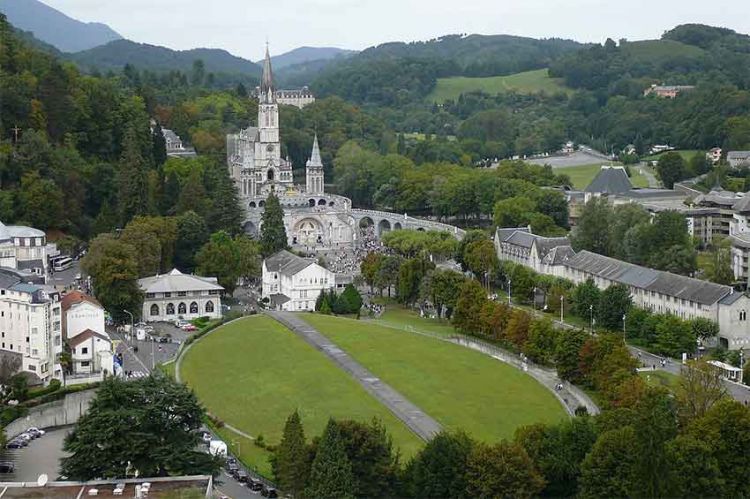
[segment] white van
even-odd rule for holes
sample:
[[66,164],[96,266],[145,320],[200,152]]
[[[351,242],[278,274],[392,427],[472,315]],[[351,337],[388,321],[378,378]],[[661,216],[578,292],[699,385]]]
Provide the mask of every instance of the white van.
[[209,453],[216,456],[227,457],[227,444],[220,440],[211,440],[209,444]]
[[137,328],[136,331],[136,339],[139,341],[145,341],[146,339],[146,333],[145,329],[141,328]]

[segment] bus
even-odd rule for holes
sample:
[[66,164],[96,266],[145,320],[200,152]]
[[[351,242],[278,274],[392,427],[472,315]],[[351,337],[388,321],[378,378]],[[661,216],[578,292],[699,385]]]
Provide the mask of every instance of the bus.
[[65,258],[60,258],[54,261],[53,268],[55,272],[63,271],[73,266],[73,259],[69,257],[63,257]]

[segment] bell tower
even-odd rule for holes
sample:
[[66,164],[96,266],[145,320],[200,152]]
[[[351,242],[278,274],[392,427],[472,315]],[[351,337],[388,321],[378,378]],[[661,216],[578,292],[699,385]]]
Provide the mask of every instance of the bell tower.
[[320,153],[317,135],[316,133],[314,140],[311,156],[306,165],[306,193],[311,194],[320,195],[324,194],[324,169]]

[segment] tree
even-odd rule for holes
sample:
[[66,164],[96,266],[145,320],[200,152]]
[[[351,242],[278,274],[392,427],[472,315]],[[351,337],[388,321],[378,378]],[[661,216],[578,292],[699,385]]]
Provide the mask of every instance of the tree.
[[468,458],[466,473],[466,480],[468,484],[468,496],[473,497],[503,497],[526,498],[537,497],[544,487],[545,481],[524,449],[518,444],[503,441],[495,445],[477,444]]
[[401,263],[402,259],[397,256],[389,255],[384,257],[375,278],[375,286],[379,289],[381,294],[384,288],[388,288],[388,295],[390,298],[391,292],[391,288],[397,284],[400,270]]
[[223,170],[216,175],[220,175],[212,195],[212,206],[209,219],[210,227],[213,232],[223,230],[232,235],[237,235],[240,231],[244,216],[240,204],[237,189],[229,176],[227,171]]
[[678,152],[671,151],[661,155],[658,161],[656,169],[659,176],[665,188],[672,189],[675,183],[686,178],[688,174],[684,159],[682,157]]
[[274,467],[274,474],[281,490],[298,497],[303,493],[307,482],[310,466],[303,428],[298,411],[295,410],[287,419],[281,441],[275,450],[273,463]]
[[362,261],[360,265],[360,269],[363,277],[372,292],[372,289],[375,284],[378,272],[384,257],[382,253],[374,252],[369,252]]
[[677,398],[678,402],[679,414],[684,423],[703,417],[717,403],[729,395],[719,371],[713,366],[704,361],[690,361],[682,370],[679,382],[680,388]]
[[559,377],[563,379],[575,382],[580,380],[582,375],[580,368],[580,353],[589,335],[581,329],[577,330],[569,330],[564,334],[558,335],[558,340],[555,351],[555,361]]
[[583,461],[581,465],[581,475],[579,481],[579,497],[596,499],[604,497],[634,497],[637,489],[637,476],[636,469],[639,457],[636,448],[633,444],[636,438],[636,432],[632,426],[626,426],[619,429],[608,431],[600,435],[590,452]]
[[473,230],[468,230],[459,243],[456,252],[456,262],[460,264],[463,271],[469,270],[468,265],[466,262],[466,255],[468,246],[477,241],[485,240],[489,241],[490,240],[485,231],[475,229]]
[[337,314],[358,314],[362,306],[363,301],[361,296],[357,290],[352,284],[348,284],[343,292],[337,297],[332,305],[333,312]]
[[352,465],[347,456],[339,427],[333,419],[329,419],[319,444],[312,463],[308,484],[303,495],[307,497],[336,498],[349,498],[354,497],[353,493],[355,484],[352,472]]
[[710,259],[705,270],[707,279],[718,284],[730,285],[734,280],[734,275],[732,269],[731,240],[727,239],[721,239],[713,242],[713,247],[710,253]]
[[209,212],[209,201],[203,181],[202,175],[200,169],[194,168],[189,172],[187,177],[180,182],[180,193],[175,208],[176,214],[180,215],[190,211],[196,212],[204,218],[208,218]]
[[149,198],[146,162],[143,157],[136,130],[132,126],[127,129],[123,138],[122,153],[118,175],[118,205],[121,225],[126,225],[134,216],[146,214],[148,210]]
[[177,217],[176,216],[177,236],[174,260],[177,267],[187,271],[193,270],[195,264],[195,256],[203,245],[208,241],[209,235],[207,227],[203,218],[194,211],[188,211]]
[[522,427],[516,430],[514,440],[523,447],[546,481],[546,485],[542,495],[548,497],[573,497],[578,489],[578,481],[580,474],[580,465],[596,441],[597,434],[593,419],[587,416],[583,416],[552,426],[538,424]]
[[234,245],[236,249],[238,258],[238,273],[241,279],[247,282],[261,277],[261,270],[262,260],[260,254],[260,246],[258,242],[244,235],[239,235],[234,238]]
[[434,269],[427,273],[420,286],[420,299],[431,303],[438,313],[439,318],[446,316],[450,318],[456,305],[459,295],[460,288],[466,278],[458,272],[450,270],[438,269]]
[[590,277],[584,282],[577,285],[573,292],[573,310],[575,314],[584,319],[590,319],[590,315],[592,311],[596,314],[598,313],[598,307],[601,297],[601,292]]
[[708,173],[713,167],[712,163],[708,158],[705,152],[699,151],[692,156],[690,160],[688,169],[692,175],[699,176]]
[[716,337],[719,332],[719,326],[715,321],[701,317],[697,317],[691,321],[691,329],[694,336],[700,340],[705,341]]
[[465,433],[459,432],[452,433],[443,431],[430,440],[425,446],[412,460],[407,466],[405,473],[405,485],[411,497],[424,498],[444,497],[459,498],[467,497],[468,484],[465,471],[475,444]]
[[153,233],[144,231],[138,226],[133,225],[131,221],[121,234],[120,241],[124,244],[130,245],[138,256],[138,277],[152,276],[158,274],[160,270],[161,252],[161,245],[158,239]]
[[24,220],[36,227],[43,229],[60,227],[65,218],[63,207],[63,193],[53,180],[41,178],[38,172],[34,171],[24,175],[21,181],[21,188],[19,194],[20,207]]
[[152,131],[153,155],[154,162],[156,166],[161,166],[167,161],[166,142],[160,124],[157,122]]
[[90,243],[88,251],[81,263],[82,269],[92,278],[95,296],[109,313],[117,320],[123,320],[126,316],[124,309],[136,316],[140,316],[143,295],[137,281],[138,273],[137,254],[133,247],[116,239],[110,234],[101,234]]
[[496,226],[504,228],[519,227],[529,223],[529,219],[531,214],[536,211],[536,206],[533,200],[526,197],[519,196],[498,201],[494,207],[494,216],[493,220]]
[[528,340],[526,346],[526,353],[533,361],[543,364],[549,364],[553,362],[557,342],[558,332],[555,328],[551,320],[545,318],[540,320],[533,320],[529,328]]
[[422,258],[411,258],[402,261],[399,270],[397,295],[400,302],[408,305],[413,303],[419,298],[419,289],[426,272],[435,266],[430,262]]
[[595,307],[597,320],[600,327],[613,331],[617,331],[622,330],[625,318],[632,305],[632,300],[629,289],[625,286],[621,284],[615,284],[602,291],[598,303]]
[[497,268],[498,264],[497,253],[492,241],[484,239],[470,243],[466,248],[464,256],[464,260],[469,270],[475,274],[477,278],[484,281],[486,286],[489,286],[490,273]]
[[475,280],[471,279],[467,279],[461,286],[452,319],[454,326],[460,331],[469,334],[474,334],[482,331],[481,312],[484,305],[488,300],[486,290]]
[[288,249],[288,239],[283,221],[284,213],[277,196],[272,192],[266,200],[265,208],[261,218],[260,242],[261,246],[261,254],[265,258],[281,250]]
[[236,287],[240,274],[240,257],[239,252],[234,240],[225,232],[221,231],[211,235],[210,241],[202,247],[196,256],[197,271],[198,275],[217,277],[218,283],[223,287],[227,293],[231,295]]
[[394,454],[392,440],[381,421],[374,419],[368,424],[350,420],[336,421],[347,457],[352,466],[352,471],[354,482],[353,494],[357,497],[369,498],[374,497],[392,497],[396,495],[398,476],[400,470],[398,453]]
[[669,490],[671,496],[684,498],[729,497],[724,489],[725,483],[718,461],[713,455],[711,446],[691,436],[680,435],[667,444],[666,450],[667,458],[670,464],[669,483]]
[[70,455],[61,459],[61,473],[75,480],[87,481],[97,478],[122,478],[137,471],[140,477],[150,477],[175,475],[218,474],[221,460],[198,449],[200,441],[199,431],[205,414],[193,392],[184,385],[175,382],[166,376],[153,375],[147,378],[127,382],[111,376],[102,383],[88,409],[65,440],[64,449]]
[[570,238],[573,249],[577,251],[586,250],[608,256],[611,245],[609,237],[610,220],[612,211],[606,198],[594,197],[585,204],[578,219],[577,224],[571,233]]

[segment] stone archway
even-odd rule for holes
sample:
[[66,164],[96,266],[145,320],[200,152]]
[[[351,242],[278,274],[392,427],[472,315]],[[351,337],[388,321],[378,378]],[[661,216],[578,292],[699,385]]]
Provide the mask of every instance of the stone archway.
[[326,203],[325,199],[320,199],[318,202],[318,206],[325,206],[326,204]]
[[248,221],[243,225],[243,229],[244,233],[253,236],[257,234],[257,228],[253,222],[249,221]]
[[292,232],[293,238],[296,244],[313,247],[323,242],[324,231],[322,226],[318,220],[311,218],[304,218],[295,224]]
[[248,207],[253,209],[257,207],[256,203],[254,202],[250,202]]
[[386,219],[382,219],[378,224],[378,234],[381,235],[385,233],[390,231],[392,227],[390,221]]
[[308,203],[309,207],[315,207],[316,205],[315,199],[312,199],[312,198],[308,200]]
[[400,222],[396,222],[393,226],[393,230],[401,230],[402,228],[402,226]]
[[362,228],[372,227],[375,225],[373,220],[370,217],[366,216],[361,219],[360,218],[359,227]]

